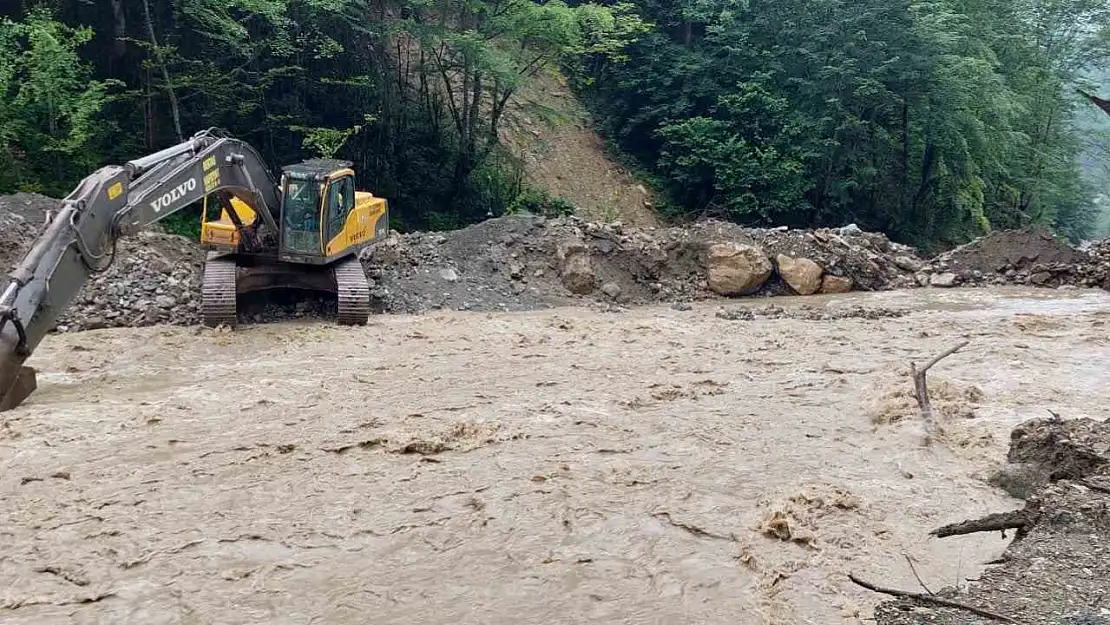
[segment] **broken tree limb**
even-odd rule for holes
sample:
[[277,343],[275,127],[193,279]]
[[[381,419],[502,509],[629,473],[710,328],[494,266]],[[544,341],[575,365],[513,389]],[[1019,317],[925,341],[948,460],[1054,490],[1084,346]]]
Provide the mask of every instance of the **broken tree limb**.
[[932,596],[936,594],[927,586],[917,571],[913,561],[907,553],[903,553],[903,555],[909,565],[912,572],[918,582],[928,595]]
[[991,514],[980,519],[970,520],[944,526],[929,533],[940,538],[983,532],[1002,531],[1008,529],[1023,529],[1030,525],[1032,520],[1027,510],[1019,510],[1003,513]]
[[860,579],[853,574],[849,574],[849,579],[856,584],[871,591],[896,597],[907,598],[936,605],[962,610],[990,619],[1008,623],[1017,623],[1019,622],[1009,617],[958,601],[946,599],[940,597],[900,590],[880,587]]
[[911,373],[914,379],[915,395],[926,428],[926,432],[930,439],[935,435],[935,422],[927,387],[927,371],[943,359],[955,353],[967,345],[970,341],[964,341],[935,357],[919,370],[914,362],[910,362]]

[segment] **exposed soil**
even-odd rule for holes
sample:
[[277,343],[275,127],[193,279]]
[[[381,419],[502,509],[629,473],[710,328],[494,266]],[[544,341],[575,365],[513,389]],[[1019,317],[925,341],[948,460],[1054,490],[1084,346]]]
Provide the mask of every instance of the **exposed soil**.
[[[1018,507],[985,479],[1005,461],[1010,429],[1050,408],[1066,416],[1105,419],[1110,295],[1100,292],[992,289],[898,291],[775,299],[780,314],[758,301],[727,303],[722,311],[752,310],[752,320],[723,318],[719,302],[639,307],[615,314],[577,308],[509,313],[453,312],[380,316],[367,328],[341,328],[319,321],[243,327],[233,332],[169,327],[102,330],[49,336],[30,361],[40,370],[40,388],[21,407],[0,415],[0,621],[14,625],[83,622],[275,622],[380,623],[683,622],[744,624],[865,623],[881,598],[850,583],[848,571],[901,588],[917,588],[903,554],[908,554],[925,582],[940,587],[983,575],[984,563],[1001,556],[1006,542],[984,535],[930,539],[933,527]],[[934,368],[929,379],[952,408],[938,411],[946,435],[929,447],[920,446],[916,406],[902,402],[909,361],[923,362],[961,339],[972,344]],[[901,311],[823,320],[811,318],[812,311]]]
[[[910,248],[852,227],[816,230],[752,229],[711,219],[679,228],[645,228],[588,221],[575,216],[552,219],[525,215],[492,219],[455,232],[395,234],[363,253],[363,264],[371,281],[374,310],[383,313],[417,313],[440,309],[488,311],[534,310],[580,302],[607,308],[657,303],[680,303],[709,299],[724,300],[707,281],[710,246],[719,243],[751,245],[776,265],[776,269],[749,298],[795,294],[777,268],[779,254],[814,261],[824,275],[844,279],[851,290],[875,291],[930,286],[1025,284],[1046,287],[1110,286],[1110,244],[1101,241],[1079,251],[1038,231],[996,233],[933,259],[923,260]],[[191,325],[198,323],[203,252],[189,241],[154,229],[120,242],[115,265],[106,273],[92,276],[73,305],[58,322],[59,331],[160,324]],[[19,260],[57,202],[39,195],[23,194],[0,199],[0,258],[6,270]],[[247,323],[334,315],[335,298],[280,293],[274,301],[249,296],[241,301],[240,320]],[[570,249],[580,249],[589,260],[576,276],[589,282],[584,290],[568,282],[566,252]]]
[[[394,236],[364,254],[364,265],[377,286],[373,293],[382,311],[412,313],[437,308],[464,310],[528,310],[585,301],[626,305],[721,298],[709,289],[706,278],[706,255],[710,244],[725,241],[756,245],[772,258],[779,253],[805,256],[821,264],[829,274],[849,276],[858,289],[879,290],[914,284],[912,274],[894,264],[895,256],[913,254],[911,249],[888,242],[882,235],[825,230],[817,231],[744,229],[734,224],[708,220],[685,228],[643,229],[584,221],[573,217],[556,219],[528,216],[514,216],[491,220],[451,233],[418,233]],[[576,296],[564,285],[559,250],[572,244],[584,247],[590,259],[597,286],[585,296]],[[754,296],[791,294],[790,288],[775,274]]]
[[[1091,286],[1110,287],[1110,241],[1100,241],[1087,245],[1083,249],[1075,248],[1040,227],[1026,230],[996,232],[940,255],[929,262],[927,269],[934,276],[946,274],[953,275],[956,284],[976,285],[1025,284],[1043,287],[1076,286]],[[923,276],[922,282],[927,283],[932,276]]]
[[590,114],[574,96],[562,75],[555,70],[543,72],[523,85],[510,104],[500,131],[502,143],[522,159],[527,177],[530,182],[575,205],[580,216],[591,221],[621,221],[627,225],[647,227],[657,226],[660,222],[653,208],[653,193],[647,185],[638,179],[625,167],[606,155],[603,139],[594,131]]
[[17,265],[29,248],[36,234],[45,227],[48,211],[56,209],[57,201],[40,195],[20,193],[8,196],[0,196],[0,280],[6,280],[9,271]]
[[[493,219],[455,232],[394,234],[364,253],[363,262],[372,284],[373,305],[378,312],[413,313],[439,309],[492,311],[531,310],[582,302],[607,307],[720,299],[707,283],[707,251],[714,243],[731,242],[756,246],[772,260],[779,254],[808,258],[820,264],[827,275],[847,277],[856,290],[881,290],[915,285],[913,272],[903,267],[919,267],[911,248],[893,244],[881,235],[850,230],[822,230],[748,229],[724,222],[706,221],[683,228],[637,228],[616,223],[589,222],[576,217],[553,219],[524,215]],[[197,324],[203,251],[183,238],[154,231],[121,241],[114,266],[103,274],[93,275],[57,324],[60,331],[162,324]],[[20,214],[9,214],[10,226],[0,232],[4,250],[19,250],[8,259],[8,267],[19,259],[37,234],[47,211],[56,208],[56,201],[40,196],[17,196]],[[241,321],[261,322],[300,316],[328,316],[334,309],[334,300],[299,296],[280,303],[244,299]],[[589,257],[592,286],[586,293],[574,293],[567,285],[562,251],[570,247],[580,247]],[[757,297],[793,293],[777,272],[753,295]],[[22,217],[38,212],[39,219],[32,221]]]
[[1003,274],[1009,270],[1028,269],[1037,264],[1052,264],[1056,263],[1073,264],[1081,261],[1084,255],[1053,235],[1046,229],[1025,230],[1000,232],[981,238],[942,255],[942,260],[953,270],[960,271],[967,270]]

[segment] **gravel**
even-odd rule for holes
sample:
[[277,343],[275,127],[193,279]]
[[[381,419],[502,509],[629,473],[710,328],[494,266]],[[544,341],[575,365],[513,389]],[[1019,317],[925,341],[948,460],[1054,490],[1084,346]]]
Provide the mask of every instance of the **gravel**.
[[[575,304],[614,309],[652,303],[682,304],[702,300],[724,300],[708,284],[709,247],[720,242],[755,246],[773,262],[781,255],[812,260],[825,274],[849,280],[853,290],[878,291],[907,288],[1023,284],[1054,288],[1110,286],[1110,241],[1094,242],[1079,250],[1038,230],[995,233],[931,259],[922,259],[914,249],[850,225],[842,228],[809,230],[745,228],[728,222],[708,220],[670,228],[642,228],[613,223],[588,222],[573,216],[551,219],[528,215],[499,217],[453,232],[392,233],[360,256],[371,285],[372,308],[375,312],[418,314],[433,310],[520,311]],[[188,325],[198,324],[203,251],[191,241],[153,229],[120,242],[116,263],[105,273],[92,276],[56,324],[58,331],[159,324]],[[39,194],[0,196],[0,271],[14,265],[25,253],[58,201]],[[255,323],[302,317],[333,317],[335,312],[334,296],[276,292],[267,299],[254,294],[241,299],[240,320]],[[777,270],[747,299],[795,294]]]

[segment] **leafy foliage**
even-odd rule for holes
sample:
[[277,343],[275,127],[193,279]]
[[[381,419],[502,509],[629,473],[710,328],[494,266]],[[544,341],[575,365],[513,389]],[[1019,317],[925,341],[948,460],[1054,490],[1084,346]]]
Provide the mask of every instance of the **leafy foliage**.
[[1074,95],[1074,87],[1105,73],[1110,39],[1110,0],[623,0],[592,4],[573,0],[381,0],[142,0],[52,0],[1,8],[0,12],[0,192],[24,187],[61,195],[93,168],[165,147],[195,130],[216,126],[251,141],[275,167],[315,155],[353,160],[361,186],[390,199],[396,225],[408,228],[453,228],[509,211],[564,212],[571,207],[525,184],[520,163],[500,147],[500,127],[520,86],[543,68],[560,65],[591,104],[612,144],[668,192],[657,206],[669,216],[715,215],[746,223],[810,226],[855,223],[919,245],[948,245],[993,229],[1044,223],[1075,239],[1090,234],[1095,214],[1090,172],[1092,133],[1077,131],[1076,114],[1091,107]]
[[637,0],[636,8],[657,27],[629,48],[624,63],[590,62],[579,64],[576,84],[600,116],[608,135],[663,179],[672,199],[689,215],[713,214],[748,223],[837,226],[851,221],[921,245],[955,243],[990,230],[1047,222],[1075,239],[1087,235],[1092,221],[1091,192],[1081,184],[1077,156],[1081,148],[1072,118],[1077,101],[1067,90],[1082,69],[1105,62],[1109,3],[1104,0],[862,0],[850,4],[836,0],[682,0],[675,2]]
[[[534,72],[585,53],[603,56],[619,55],[631,21],[621,8],[525,0],[471,0],[457,4],[409,0],[369,3],[353,0],[193,0],[89,3],[78,0],[53,0],[54,16],[41,9],[12,9],[0,32],[0,76],[9,87],[0,96],[0,137],[21,162],[5,164],[0,192],[35,183],[61,194],[96,167],[160,149],[201,128],[220,127],[256,145],[274,167],[316,155],[353,160],[360,186],[389,199],[396,222],[412,229],[456,227],[505,212],[527,188],[521,183],[520,166],[500,150],[498,133],[503,115],[517,88]],[[109,98],[109,87],[125,86]]]
[[96,166],[95,153],[99,142],[109,134],[110,127],[105,125],[100,113],[111,97],[109,92],[119,82],[90,80],[90,67],[80,60],[79,49],[90,41],[93,32],[87,28],[70,28],[59,22],[46,9],[33,9],[22,22],[0,19],[0,167],[0,187],[50,191],[62,189],[73,172]]

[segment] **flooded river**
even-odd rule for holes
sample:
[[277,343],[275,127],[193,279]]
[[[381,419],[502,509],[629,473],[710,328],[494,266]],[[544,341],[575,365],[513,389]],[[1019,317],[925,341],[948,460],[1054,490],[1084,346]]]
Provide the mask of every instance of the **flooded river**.
[[[1010,428],[1026,419],[1049,415],[1107,417],[1110,295],[1098,291],[928,290],[726,303],[724,309],[782,306],[785,317],[727,320],[708,302],[685,312],[662,306],[611,313],[569,308],[542,312],[376,317],[368,328],[342,329],[321,322],[248,327],[229,333],[190,328],[115,330],[51,336],[31,360],[40,370],[40,388],[23,406],[0,417],[0,622],[15,625],[77,623],[201,624],[586,623],[859,624],[879,598],[850,584],[848,572],[890,586],[920,591],[906,558],[933,590],[974,577],[1007,544],[995,534],[931,540],[927,532],[946,523],[1021,506],[982,481],[1004,457]],[[969,346],[937,365],[929,376],[942,431],[925,447],[907,369],[966,339]],[[887,318],[803,319],[806,308],[907,310],[910,314]]]

